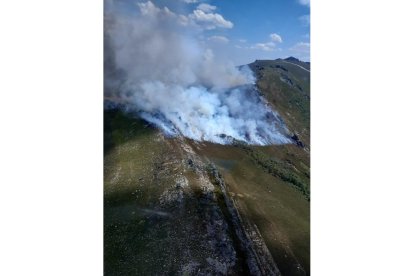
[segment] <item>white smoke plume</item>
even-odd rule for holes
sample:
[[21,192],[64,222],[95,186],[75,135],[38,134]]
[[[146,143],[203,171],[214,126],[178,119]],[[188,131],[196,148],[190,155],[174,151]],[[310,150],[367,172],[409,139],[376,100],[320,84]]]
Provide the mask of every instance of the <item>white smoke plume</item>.
[[201,14],[198,9],[187,15],[178,14],[165,7],[161,8],[150,2],[141,2],[136,5],[136,11],[125,12],[117,8],[116,1],[106,3],[105,18],[105,99],[121,103],[136,112],[139,116],[163,130],[168,135],[180,134],[198,141],[207,141],[223,144],[231,143],[234,139],[257,145],[289,143],[288,131],[277,113],[270,108],[255,87],[255,78],[247,65],[238,69],[229,62],[218,60],[210,49],[206,48],[199,38],[205,29],[232,27],[234,25],[212,9],[202,11],[202,20],[196,16]]

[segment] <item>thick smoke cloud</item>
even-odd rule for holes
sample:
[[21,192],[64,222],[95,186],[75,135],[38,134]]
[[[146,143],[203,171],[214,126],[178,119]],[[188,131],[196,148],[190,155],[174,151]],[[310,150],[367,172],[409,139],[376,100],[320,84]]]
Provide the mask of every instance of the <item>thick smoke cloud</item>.
[[222,144],[230,143],[234,139],[257,145],[288,143],[287,130],[277,113],[270,109],[255,87],[255,78],[247,66],[238,69],[230,63],[217,60],[211,50],[203,46],[199,39],[204,29],[232,27],[232,23],[226,20],[212,9],[202,11],[204,20],[202,22],[193,15],[200,14],[198,8],[187,16],[174,13],[168,9],[155,6],[152,2],[138,3],[136,11],[128,13],[117,8],[116,3],[106,4],[105,19],[105,99],[122,104],[137,113],[144,119],[156,125],[169,135],[180,134],[198,141],[209,141]]

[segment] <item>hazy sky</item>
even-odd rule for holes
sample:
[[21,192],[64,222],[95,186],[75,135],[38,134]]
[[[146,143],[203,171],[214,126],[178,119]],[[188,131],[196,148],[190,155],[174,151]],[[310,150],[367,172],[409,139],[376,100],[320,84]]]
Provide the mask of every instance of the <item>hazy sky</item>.
[[[154,4],[161,8],[166,7],[176,14],[184,16],[203,28],[202,33],[198,35],[198,39],[217,54],[230,59],[237,65],[247,64],[257,59],[273,59],[293,56],[305,61],[310,61],[310,26],[309,22],[310,14],[310,0],[179,0],[152,0]],[[122,3],[126,12],[135,13],[138,2],[147,2],[147,0],[116,0]]]

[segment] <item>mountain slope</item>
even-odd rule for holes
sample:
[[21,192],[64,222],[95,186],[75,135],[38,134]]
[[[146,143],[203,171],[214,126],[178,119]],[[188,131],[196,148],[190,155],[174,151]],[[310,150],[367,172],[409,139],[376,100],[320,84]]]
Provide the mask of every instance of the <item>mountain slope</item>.
[[156,275],[172,274],[197,275],[309,275],[309,201],[310,197],[309,152],[309,72],[299,67],[307,64],[290,60],[270,61],[257,61],[249,65],[257,76],[259,89],[272,106],[276,108],[296,138],[297,144],[260,147],[237,143],[226,146],[204,142],[200,143],[182,137],[168,138],[145,122],[116,108],[110,108],[105,111],[104,201],[105,275]]
[[308,63],[298,61],[294,61],[290,58],[286,59],[268,60],[258,60],[248,65],[254,72],[258,78],[257,85],[259,89],[284,119],[289,129],[297,134],[298,138],[308,146],[310,142],[310,72],[306,70],[311,67]]
[[[213,164],[201,161],[186,140],[181,138],[167,139],[159,132],[138,121],[129,118],[118,111],[106,111],[105,117],[108,140],[113,139],[107,145],[105,161],[105,273],[111,275],[162,274],[168,271],[178,273],[195,273],[219,275],[238,275],[249,272],[254,275],[280,275],[266,246],[252,240],[249,235],[260,236],[254,228],[246,232],[246,226],[242,225],[237,211],[228,195],[221,176]],[[117,140],[119,136],[127,138]]]

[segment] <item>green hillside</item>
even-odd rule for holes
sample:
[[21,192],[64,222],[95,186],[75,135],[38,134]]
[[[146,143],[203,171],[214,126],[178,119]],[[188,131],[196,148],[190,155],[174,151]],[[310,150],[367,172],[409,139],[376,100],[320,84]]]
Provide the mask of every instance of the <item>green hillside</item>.
[[309,70],[310,66],[308,63],[297,61],[277,59],[278,60],[258,60],[253,63],[249,64],[250,68],[254,71],[258,79],[257,85],[266,98],[275,108],[284,119],[289,129],[297,134],[300,140],[309,147],[310,137],[310,74]]
[[269,102],[279,113],[296,139],[296,144],[259,147],[237,143],[227,146],[203,142],[195,142],[182,137],[168,138],[145,122],[127,113],[114,109],[105,111],[104,140],[104,262],[106,275],[310,275],[310,131],[309,121],[310,81],[309,64],[292,59],[280,60],[256,61],[249,65],[256,74],[260,91]]

